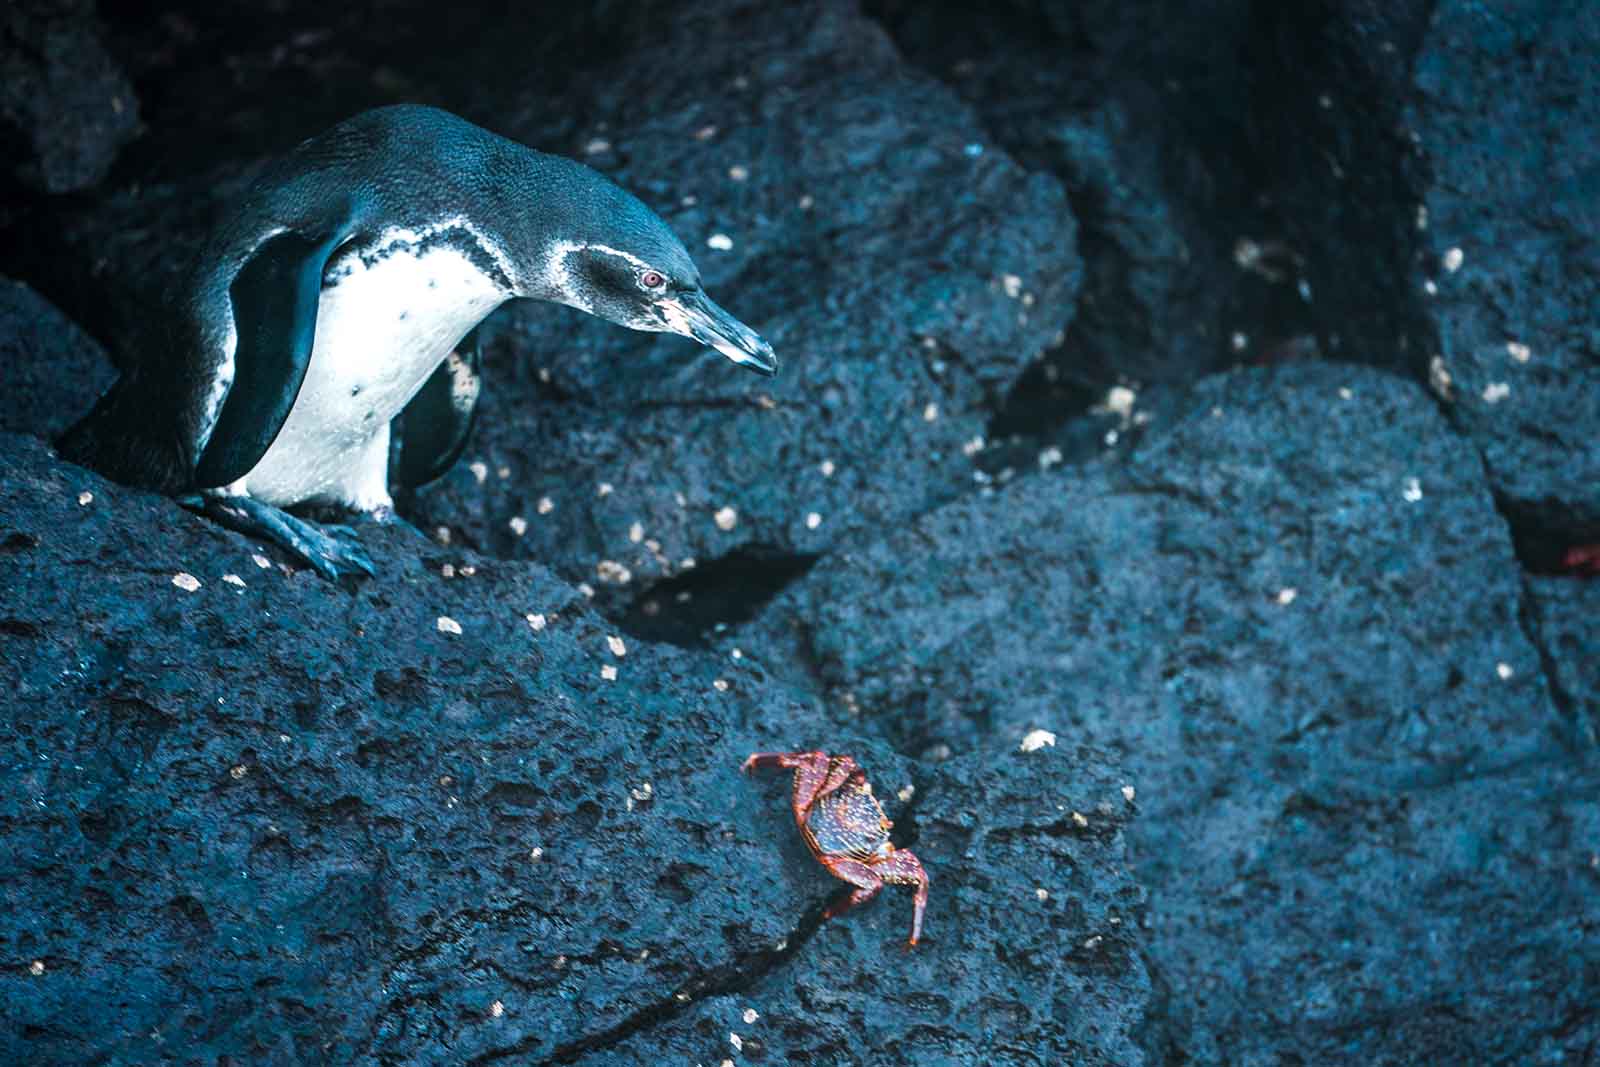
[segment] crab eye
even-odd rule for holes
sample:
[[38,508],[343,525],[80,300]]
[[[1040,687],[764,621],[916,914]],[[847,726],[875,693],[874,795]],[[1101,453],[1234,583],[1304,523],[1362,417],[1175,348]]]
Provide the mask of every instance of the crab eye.
[[662,287],[665,283],[664,275],[652,270],[643,273],[640,277],[640,281],[643,286],[649,289],[657,289]]

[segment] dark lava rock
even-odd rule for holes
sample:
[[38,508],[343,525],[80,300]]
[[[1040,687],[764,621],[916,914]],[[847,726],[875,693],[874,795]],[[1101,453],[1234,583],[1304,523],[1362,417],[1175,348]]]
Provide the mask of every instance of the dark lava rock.
[[49,439],[68,428],[83,412],[85,400],[93,401],[116,377],[100,348],[73,323],[25,284],[0,277],[0,366],[6,367],[4,389],[0,391],[0,430],[31,433]]
[[[763,681],[749,664],[616,638],[576,591],[537,566],[432,550],[401,529],[364,530],[384,573],[352,592],[256,558],[251,544],[150,494],[127,490],[55,460],[36,438],[0,435],[0,549],[7,575],[0,611],[0,681],[10,693],[0,763],[11,785],[0,809],[0,1055],[6,1063],[566,1062],[625,1043],[689,1063],[725,1049],[722,997],[755,1004],[773,1023],[753,1036],[781,1063],[844,1048],[863,1061],[855,1042],[880,1038],[916,1062],[986,1060],[999,1026],[1016,1023],[1092,1062],[1129,1062],[1150,989],[1136,950],[1142,898],[1123,861],[1118,776],[1088,749],[979,758],[931,772],[821,725],[809,698]],[[834,744],[861,756],[886,797],[915,782],[914,802],[888,804],[935,879],[924,945],[903,954],[911,902],[901,890],[819,930],[820,911],[839,887],[800,848],[781,782],[741,778],[738,763],[752,749],[804,741]]]
[[1442,2],[1416,67],[1415,127],[1436,174],[1426,199],[1425,220],[1436,253],[1426,278],[1438,287],[1434,308],[1441,346],[1436,379],[1454,400],[1452,419],[1481,449],[1496,495],[1517,528],[1525,559],[1538,568],[1550,567],[1563,546],[1600,540],[1600,329],[1600,197],[1595,176],[1600,167],[1600,70],[1593,61],[1600,44],[1600,11],[1593,4],[1522,1],[1487,10],[1467,2]]
[[420,502],[428,524],[449,524],[486,552],[544,560],[572,579],[590,581],[613,606],[687,566],[743,553],[786,559],[816,555],[852,531],[903,521],[971,485],[972,463],[964,452],[1018,376],[1069,320],[1079,277],[1073,222],[1058,182],[1022,171],[993,145],[951,92],[901,61],[884,32],[845,3],[822,4],[803,17],[768,5],[725,3],[678,9],[649,47],[586,73],[572,95],[589,109],[574,136],[554,145],[538,126],[550,103],[531,99],[507,131],[530,142],[588,157],[659,208],[696,255],[711,295],[771,340],[781,361],[776,379],[758,379],[678,337],[634,334],[560,308],[517,308],[488,371],[489,391],[472,459]]
[[1451,431],[1421,388],[1368,369],[1313,363],[1213,377],[1197,386],[1184,413],[1123,460],[1036,474],[992,495],[970,495],[886,537],[840,547],[736,637],[747,657],[807,673],[841,721],[916,755],[982,751],[1037,729],[1111,750],[1130,773],[1143,811],[1128,848],[1150,896],[1152,971],[1165,998],[1157,1013],[1174,1055],[1192,1062],[1526,1062],[1593,1049],[1600,1027],[1588,1009],[1600,996],[1595,832],[1600,828],[1600,761],[1552,697],[1537,647],[1523,627],[1521,573],[1477,455]]
[[10,175],[33,189],[48,193],[71,192],[93,186],[104,177],[121,147],[140,133],[138,106],[131,84],[104,47],[93,0],[11,0],[0,11],[0,144],[5,146]]
[[949,81],[1005,149],[1025,165],[1057,175],[1067,187],[1086,264],[1080,308],[1064,340],[1008,406],[1019,430],[1045,422],[1041,398],[1060,404],[1056,381],[1102,386],[1122,379],[1148,383],[1188,381],[1234,362],[1273,363],[1321,355],[1419,370],[1428,326],[1410,278],[1419,240],[1411,221],[1421,188],[1419,158],[1399,127],[1411,63],[1425,26],[1429,4],[1333,0],[1291,6],[1227,0],[1128,4],[1005,0],[978,8],[878,0],[873,5],[910,58]]
[[[909,924],[910,891],[890,886],[856,919],[827,923],[795,961],[760,987],[714,998],[680,1020],[581,1061],[589,1065],[668,1062],[676,1049],[705,1049],[705,1063],[735,1062],[948,1067],[1053,1063],[1136,1065],[1151,1062],[1143,1046],[1149,981],[1139,951],[1144,898],[1129,875],[1106,876],[1125,863],[1123,832],[1134,807],[1095,752],[1065,746],[1028,752],[1007,751],[914,769],[909,779],[873,777],[901,830],[913,823],[918,856],[946,858],[929,866],[931,905],[941,913],[916,949],[904,954],[886,948]],[[786,782],[761,787],[771,812],[760,823],[772,837],[793,837]],[[903,781],[916,787],[909,820],[890,797]],[[871,748],[870,768],[896,764]],[[788,849],[796,866],[807,861],[797,843]],[[877,959],[877,967],[862,967],[861,958]]]
[[[779,377],[762,380],[682,338],[634,333],[566,309],[535,303],[498,315],[477,439],[457,471],[419,496],[410,515],[490,555],[538,560],[599,590],[599,604],[621,610],[655,582],[729,555],[803,562],[852,531],[908,519],[970,486],[973,467],[967,451],[1015,380],[1069,321],[1080,274],[1072,219],[1058,181],[1025,172],[991,144],[955,94],[900,60],[884,31],[845,2],[821,5],[803,18],[767,5],[727,2],[679,8],[653,24],[652,46],[576,73],[567,99],[508,86],[489,125],[537,146],[578,156],[620,179],[661,211],[695,253],[713,297],[765,334],[780,354]],[[236,163],[189,184],[143,187],[62,222],[55,291],[81,289],[86,273],[106,296],[81,312],[125,353],[181,259],[203,239],[205,221],[249,173]]]
[[1532,576],[1527,580],[1536,638],[1545,656],[1549,681],[1559,706],[1573,719],[1575,731],[1591,745],[1600,740],[1600,622],[1600,580]]

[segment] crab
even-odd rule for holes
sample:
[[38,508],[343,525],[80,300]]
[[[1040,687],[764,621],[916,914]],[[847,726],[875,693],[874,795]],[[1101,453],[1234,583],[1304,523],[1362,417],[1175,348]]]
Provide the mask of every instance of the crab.
[[813,751],[797,752],[752,753],[741,766],[741,772],[774,767],[795,770],[791,800],[795,820],[812,855],[836,877],[856,887],[847,899],[824,912],[828,920],[874,898],[885,883],[916,886],[912,927],[908,947],[916,945],[920,939],[929,881],[920,861],[911,851],[895,848],[888,837],[892,822],[886,818],[865,774],[852,757]]

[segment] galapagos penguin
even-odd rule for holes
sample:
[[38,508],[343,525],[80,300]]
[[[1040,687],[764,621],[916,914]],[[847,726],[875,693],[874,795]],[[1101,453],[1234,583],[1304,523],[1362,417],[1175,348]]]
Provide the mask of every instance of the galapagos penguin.
[[61,455],[127,483],[162,490],[226,525],[279,543],[330,578],[374,569],[354,532],[345,526],[320,526],[284,510],[302,504],[330,505],[386,521],[393,518],[392,485],[417,486],[444,472],[465,446],[479,386],[475,328],[490,312],[513,298],[562,303],[635,330],[681,333],[764,375],[777,370],[771,345],[708,298],[689,253],[665,223],[636,197],[581,163],[530,149],[438,109],[403,104],[364,112],[303,143],[268,168],[215,230],[180,293],[177,311],[127,360],[124,376],[59,443]]

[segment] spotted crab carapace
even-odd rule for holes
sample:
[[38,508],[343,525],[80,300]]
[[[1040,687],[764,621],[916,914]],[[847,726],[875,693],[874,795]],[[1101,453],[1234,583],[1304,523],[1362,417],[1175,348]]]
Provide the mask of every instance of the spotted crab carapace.
[[753,753],[743,763],[741,771],[774,767],[794,770],[791,801],[795,820],[812,855],[836,877],[856,887],[845,901],[828,909],[823,918],[832,918],[875,897],[885,883],[916,887],[910,947],[920,939],[929,881],[918,858],[908,850],[896,849],[888,837],[892,823],[887,819],[863,771],[850,756],[811,752]]

